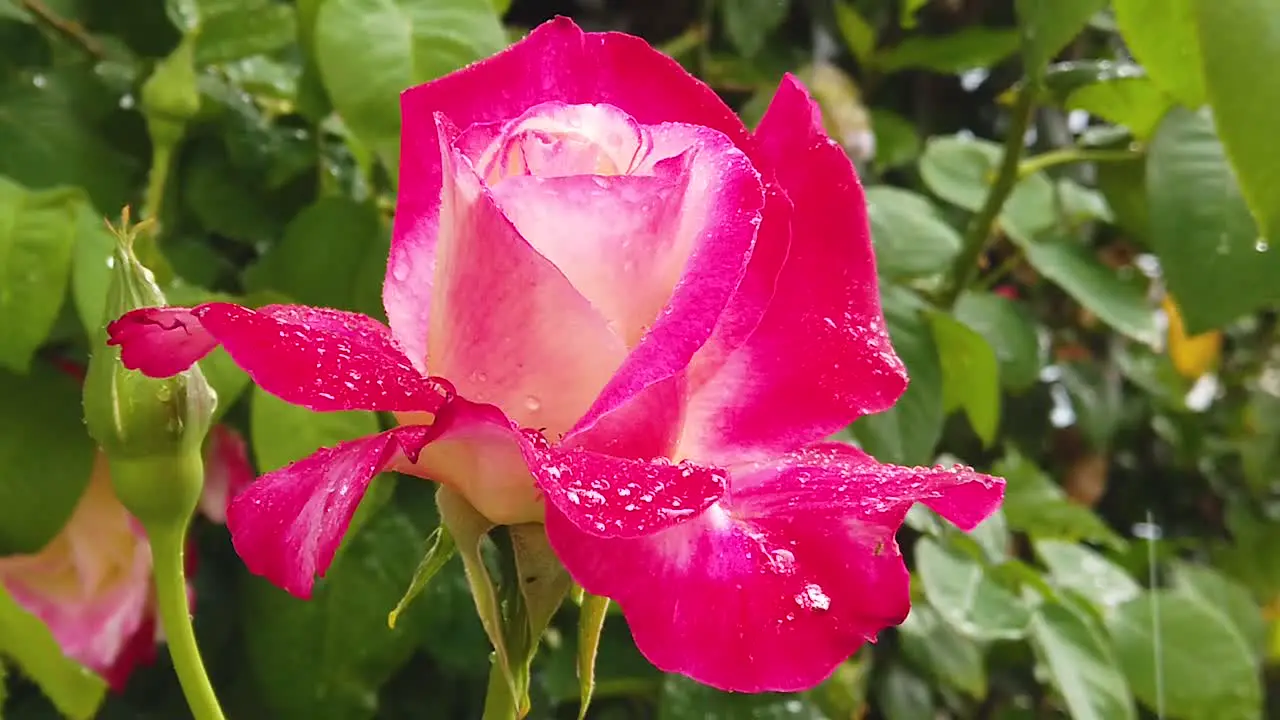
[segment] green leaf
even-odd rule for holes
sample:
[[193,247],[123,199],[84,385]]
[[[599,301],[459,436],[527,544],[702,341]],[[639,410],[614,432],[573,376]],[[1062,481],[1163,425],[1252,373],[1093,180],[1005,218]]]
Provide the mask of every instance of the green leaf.
[[290,221],[280,242],[269,249],[255,266],[248,271],[247,284],[253,290],[276,290],[303,304],[363,311],[370,295],[377,297],[380,306],[381,272],[363,272],[367,265],[373,265],[376,271],[385,268],[389,240],[376,208],[370,203],[359,203],[344,197],[324,197],[304,209]]
[[108,320],[105,316],[106,297],[111,277],[111,263],[116,241],[107,229],[103,217],[86,204],[80,204],[77,216],[75,241],[71,269],[71,286],[72,298],[88,338],[93,340]]
[[4,471],[0,478],[0,554],[37,552],[59,533],[74,510],[90,478],[95,456],[95,446],[87,434],[81,416],[81,390],[78,380],[42,364],[34,365],[29,374],[20,376],[0,369],[0,454],[0,466]]
[[867,63],[874,52],[876,44],[876,30],[848,0],[836,0],[833,9],[838,30],[846,45],[859,63]]
[[994,350],[981,335],[945,313],[935,312],[929,314],[930,324],[942,364],[944,409],[950,411],[959,408],[963,410],[978,437],[988,446],[993,442],[999,428],[1000,398],[999,367]]
[[[989,141],[955,136],[930,137],[920,161],[921,178],[935,195],[959,207],[974,212],[982,208],[1003,156],[1002,147]],[[1021,229],[1026,235],[1055,223],[1053,185],[1043,173],[1034,173],[1019,181],[1006,201],[1000,221],[1012,235]]]
[[905,656],[919,668],[932,672],[936,678],[980,700],[986,697],[988,681],[983,650],[975,641],[959,633],[949,625],[942,622],[935,610],[923,603],[915,603],[906,620],[899,628],[900,639]]
[[1044,538],[1095,542],[1123,550],[1125,542],[1095,514],[1087,508],[1071,502],[1060,487],[1026,458],[1011,451],[1005,458],[995,464],[992,473],[1007,480],[1003,511],[1012,529],[1024,532],[1034,538]]
[[1118,125],[1128,128],[1136,139],[1147,140],[1155,130],[1163,116],[1174,104],[1173,98],[1167,94],[1149,77],[1126,77],[1114,78],[1080,87],[1069,94],[1065,102],[1067,109],[1086,111]]
[[1020,39],[1017,30],[971,26],[949,34],[940,36],[911,36],[897,45],[879,52],[874,58],[874,64],[886,73],[915,68],[931,70],[939,73],[956,74],[972,69],[990,67],[1011,56],[1018,50]]
[[862,650],[838,666],[829,678],[816,687],[804,694],[822,713],[831,718],[854,718],[861,717],[867,712],[868,685],[873,669],[871,650]]
[[256,179],[247,178],[233,166],[222,149],[212,144],[202,144],[193,151],[183,164],[181,187],[184,203],[193,213],[207,232],[214,233],[250,246],[274,242],[280,234],[282,223],[264,197],[264,190],[256,185]]
[[1270,70],[1280,66],[1280,9],[1273,0],[1192,0],[1203,60],[1204,78],[1217,129],[1245,199],[1251,208],[1264,237],[1280,246],[1280,146],[1269,123],[1262,119],[1271,116],[1280,105],[1280,82]]
[[314,30],[315,56],[324,86],[346,125],[366,144],[377,149],[395,145],[400,129],[399,93],[412,85],[435,79],[504,48],[507,43],[497,14],[490,0],[324,0],[319,9]]
[[993,293],[969,291],[959,297],[953,311],[955,318],[980,334],[994,350],[999,364],[999,379],[1004,386],[1015,391],[1025,390],[1037,383],[1041,364],[1039,344],[1033,318],[1025,305]]
[[1223,614],[1249,646],[1259,655],[1265,647],[1267,636],[1267,624],[1258,605],[1250,594],[1248,589],[1211,567],[1179,561],[1173,565],[1173,588],[1179,593]]
[[667,675],[662,687],[657,716],[658,720],[739,720],[746,717],[755,720],[827,720],[826,716],[810,701],[799,696],[779,694],[744,694],[723,692],[695,682],[681,675]]
[[1034,542],[1035,552],[1048,569],[1051,580],[1058,587],[1074,591],[1091,602],[1104,616],[1140,594],[1142,588],[1130,576],[1127,571],[1096,552],[1078,544],[1056,540],[1041,539]]
[[1136,696],[1150,708],[1165,707],[1168,717],[1180,720],[1254,720],[1262,718],[1262,691],[1258,669],[1247,644],[1224,615],[1198,601],[1172,591],[1146,592],[1120,607],[1107,623],[1118,659]]
[[769,35],[785,20],[790,8],[789,0],[720,0],[718,4],[723,20],[725,32],[729,39],[742,55],[748,57],[755,57],[764,46]]
[[979,561],[926,536],[918,541],[915,550],[916,568],[929,602],[949,624],[964,635],[978,640],[1016,640],[1025,636],[1031,613],[1023,600],[991,578]]
[[99,97],[102,93],[82,92],[74,77],[41,73],[16,77],[0,84],[0,154],[0,174],[33,190],[48,189],[61,186],[77,186],[85,191],[98,209],[116,213],[132,196],[138,164],[120,151],[96,122],[104,112],[116,108]]
[[1031,622],[1031,641],[1048,672],[1050,682],[1064,701],[1073,720],[1125,720],[1137,717],[1132,696],[1112,650],[1103,634],[1086,618],[1065,605],[1045,602],[1034,611]]
[[[387,613],[410,582],[426,527],[417,523],[433,520],[428,489],[416,482],[405,484],[412,493],[397,492],[397,502],[379,507],[361,529],[350,535],[311,600],[299,600],[256,577],[241,580],[239,606],[247,668],[266,707],[255,709],[264,716],[335,720],[371,719],[376,716],[379,689],[404,665],[423,638],[449,627],[466,624],[470,618],[456,613],[456,606],[438,602],[447,583],[439,580],[426,590],[430,597],[409,607],[392,630],[387,624]],[[452,651],[465,654],[470,648],[456,647]],[[367,495],[360,512],[374,499]]]
[[940,438],[945,417],[942,399],[943,378],[937,348],[929,325],[922,315],[917,299],[908,291],[885,284],[882,299],[887,325],[894,348],[906,366],[911,380],[906,391],[894,406],[886,411],[859,419],[852,426],[855,437],[866,451],[881,461],[907,465],[926,464],[933,460],[935,446]]
[[1151,228],[1149,216],[1146,182],[1146,157],[1131,161],[1100,163],[1097,167],[1097,188],[1103,193],[1119,227],[1145,243],[1149,237]]
[[[62,715],[73,720],[88,720],[95,717],[106,693],[106,684],[100,677],[64,655],[60,646],[47,627],[38,618],[24,610],[0,585],[0,657],[11,658],[19,669],[37,684]],[[0,686],[4,681],[4,673],[0,670]],[[0,713],[4,694],[0,691]]]
[[1114,0],[1113,7],[1117,23],[1128,47],[1156,84],[1183,104],[1191,108],[1197,108],[1205,102],[1205,86],[1201,66],[1199,41],[1196,31],[1192,5],[1196,0]]
[[579,720],[585,720],[595,687],[595,674],[596,660],[603,629],[611,602],[609,598],[584,593],[579,617],[576,665],[578,674],[580,703]]
[[1194,335],[1217,327],[1280,298],[1280,245],[1272,246],[1259,237],[1256,225],[1236,182],[1208,113],[1175,109],[1165,117],[1149,147],[1146,171],[1151,228],[1150,242],[1159,257],[1168,288],[1178,300],[1187,332]]
[[908,669],[902,663],[892,663],[884,673],[877,689],[876,696],[887,720],[916,720],[936,717],[937,712],[931,687],[923,678]]
[[1067,238],[1052,238],[1041,241],[1019,243],[1029,263],[1039,273],[1057,285],[1115,330],[1140,342],[1154,345],[1159,336],[1155,321],[1155,312],[1146,298],[1141,278],[1135,274],[1126,279],[1106,266],[1084,247]]
[[255,386],[252,393],[250,424],[252,444],[259,469],[264,473],[277,469],[311,454],[323,447],[331,447],[342,442],[376,434],[380,430],[376,414],[364,411],[316,412],[286,402]]
[[422,557],[405,592],[387,618],[388,626],[394,629],[398,618],[425,589],[432,579],[456,553],[456,545],[448,531],[441,525],[434,530],[427,540],[427,548]]
[[256,55],[271,53],[291,45],[298,31],[295,9],[291,5],[265,0],[247,0],[246,2],[231,4],[218,8],[222,11],[201,19],[195,52],[196,63],[200,65],[211,65],[231,62]]
[[874,162],[877,168],[883,170],[909,164],[917,159],[921,152],[921,140],[914,124],[894,112],[879,108],[873,108],[870,112],[872,128],[876,145]]
[[78,193],[71,190],[31,191],[0,177],[0,317],[4,317],[5,329],[0,334],[0,366],[24,373],[30,365],[33,355],[50,333],[60,312],[70,275],[72,254],[77,234],[77,218],[81,202]]
[[866,188],[866,198],[878,272],[891,277],[912,277],[932,274],[944,271],[959,251],[962,241],[960,235],[942,219],[933,204],[925,197],[903,189],[883,185]]
[[1073,39],[1086,27],[1091,17],[1106,6],[1108,0],[1017,0],[1016,7],[1024,38],[1023,50],[1026,66],[1037,74]]

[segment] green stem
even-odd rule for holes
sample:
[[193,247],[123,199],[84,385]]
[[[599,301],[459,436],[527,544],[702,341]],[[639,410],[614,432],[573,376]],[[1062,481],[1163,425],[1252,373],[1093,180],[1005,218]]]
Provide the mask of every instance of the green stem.
[[1133,160],[1142,157],[1140,153],[1130,150],[1092,150],[1068,147],[1038,155],[1021,162],[1018,168],[1018,177],[1023,178],[1040,171],[1057,165],[1084,162],[1121,162]]
[[186,522],[175,530],[149,532],[154,564],[153,570],[160,618],[166,637],[173,664],[188,704],[195,720],[225,720],[203,665],[195,635],[189,610],[183,559],[186,530]]
[[511,693],[511,688],[498,658],[496,656],[492,663],[488,683],[482,720],[518,720],[519,716],[516,702]]
[[961,251],[954,262],[950,275],[952,282],[940,298],[941,305],[946,308],[952,307],[959,296],[978,274],[978,264],[1003,206],[1015,186],[1019,176],[1019,163],[1024,143],[1024,138],[1034,111],[1034,90],[1025,87],[1018,95],[1004,144],[1002,161],[995,179],[982,206],[969,224]]
[[139,260],[155,274],[157,281],[164,285],[172,279],[172,270],[159,249],[160,214],[171,164],[174,146],[166,143],[156,143],[153,148],[153,155],[140,219],[151,220],[151,227],[136,238],[134,250]]

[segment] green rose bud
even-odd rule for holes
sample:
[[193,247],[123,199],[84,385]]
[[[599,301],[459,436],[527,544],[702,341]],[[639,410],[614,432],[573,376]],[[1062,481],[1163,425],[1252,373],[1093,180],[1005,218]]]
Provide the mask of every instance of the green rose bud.
[[[125,368],[121,361],[119,348],[106,345],[105,327],[92,353],[84,388],[84,410],[89,433],[107,454],[118,499],[146,526],[185,524],[197,505],[203,485],[203,464],[200,452],[216,406],[216,395],[197,365],[170,378],[156,379]],[[141,307],[164,305],[166,301],[151,272],[138,261],[133,251],[133,241],[140,227],[118,229],[117,243],[107,304],[107,321]]]
[[194,55],[196,34],[192,33],[184,36],[177,48],[167,57],[159,62],[141,88],[141,109],[146,119],[149,132],[155,145],[170,148],[176,146],[183,136],[187,122],[198,113],[200,106]]

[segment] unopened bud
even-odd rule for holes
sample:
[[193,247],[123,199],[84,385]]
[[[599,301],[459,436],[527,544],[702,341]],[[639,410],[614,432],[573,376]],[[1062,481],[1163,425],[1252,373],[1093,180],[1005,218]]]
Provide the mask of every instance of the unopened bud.
[[[84,410],[89,433],[108,455],[113,483],[120,501],[145,525],[187,521],[199,500],[203,481],[201,446],[210,426],[217,397],[197,365],[170,378],[156,379],[123,367],[119,348],[107,345],[104,329],[92,352],[84,388]],[[108,321],[137,308],[164,305],[166,301],[151,272],[135,257],[131,244],[141,225],[129,229],[127,212],[123,225],[116,230],[117,242],[107,304]]]

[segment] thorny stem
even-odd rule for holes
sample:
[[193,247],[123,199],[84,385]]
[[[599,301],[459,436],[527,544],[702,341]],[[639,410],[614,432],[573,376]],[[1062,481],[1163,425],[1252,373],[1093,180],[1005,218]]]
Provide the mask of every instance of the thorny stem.
[[77,22],[63,18],[39,0],[19,0],[21,6],[33,15],[42,23],[83,49],[96,59],[105,59],[105,51],[101,43],[90,34]]
[[149,532],[154,564],[153,570],[160,618],[175,669],[189,707],[195,720],[225,720],[203,665],[193,627],[189,608],[183,561],[186,523],[182,523],[179,527]]
[[961,250],[954,263],[950,275],[951,283],[940,299],[941,305],[946,308],[952,307],[957,299],[978,273],[978,262],[991,236],[1000,211],[1011,193],[1019,177],[1019,166],[1025,135],[1034,111],[1034,89],[1026,88],[1018,93],[1011,124],[1007,131],[1004,145],[1002,161],[995,179],[983,205],[971,221],[966,232]]

